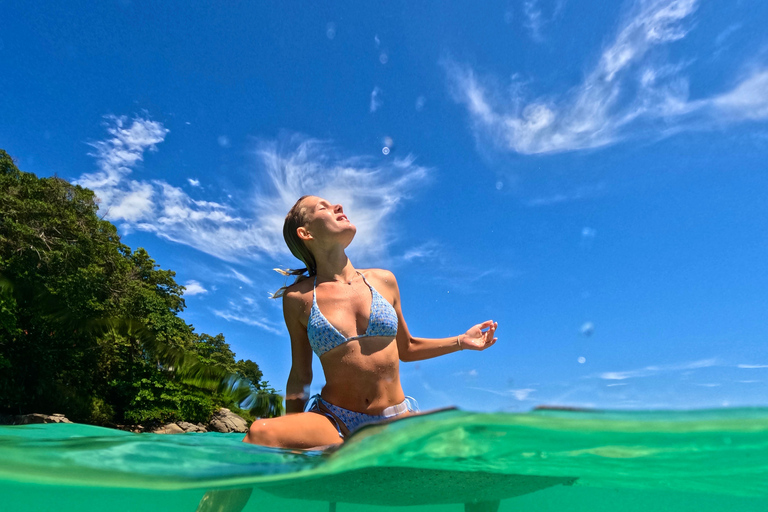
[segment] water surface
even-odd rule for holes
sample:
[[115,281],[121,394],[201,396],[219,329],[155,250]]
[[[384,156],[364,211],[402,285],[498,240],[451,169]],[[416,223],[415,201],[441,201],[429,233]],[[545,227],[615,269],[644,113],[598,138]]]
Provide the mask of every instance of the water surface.
[[135,434],[79,424],[0,426],[0,508],[4,510],[132,510],[195,511],[206,492],[215,489],[253,489],[244,511],[272,510],[328,511],[330,502],[337,502],[337,511],[352,510],[464,510],[464,503],[501,501],[499,511],[646,510],[768,510],[768,409],[728,409],[684,412],[539,412],[520,414],[494,414],[447,411],[362,429],[339,449],[329,453],[288,451],[242,444],[242,434],[195,434],[175,435]]

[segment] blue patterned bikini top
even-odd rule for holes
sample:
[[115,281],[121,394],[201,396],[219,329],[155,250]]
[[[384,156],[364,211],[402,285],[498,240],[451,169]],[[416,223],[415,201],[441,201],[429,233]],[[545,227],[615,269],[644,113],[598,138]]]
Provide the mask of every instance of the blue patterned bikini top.
[[324,317],[317,304],[315,289],[317,282],[317,276],[313,286],[313,302],[308,321],[307,331],[310,345],[315,353],[319,356],[332,349],[349,341],[366,337],[383,336],[392,337],[396,336],[398,324],[397,314],[391,304],[372,286],[368,282],[363,274],[358,272],[371,291],[372,299],[369,321],[365,334],[346,338]]

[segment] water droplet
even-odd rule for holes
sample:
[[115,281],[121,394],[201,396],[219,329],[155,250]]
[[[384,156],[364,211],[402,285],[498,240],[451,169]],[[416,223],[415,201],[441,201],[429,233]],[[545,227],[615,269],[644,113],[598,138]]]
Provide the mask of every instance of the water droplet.
[[329,22],[326,27],[326,35],[329,40],[333,40],[335,38],[336,32],[336,27],[335,23]]
[[394,140],[391,137],[387,136],[383,138],[383,144],[391,148],[394,144]]
[[390,152],[390,148],[386,146],[382,148],[382,152],[384,155],[388,155]]
[[503,182],[501,181],[497,181],[495,185],[495,187],[497,190],[501,190],[503,187]]
[[381,64],[387,64],[387,63],[389,59],[388,55],[386,53],[382,52],[379,57],[379,62],[380,60]]
[[416,99],[415,108],[419,112],[423,110],[425,105],[426,99],[424,96],[420,96]]
[[374,37],[374,41],[377,48],[380,46],[380,42],[381,43],[379,38],[378,35],[375,35]]
[[579,364],[584,364],[586,362],[586,358],[582,356],[580,356],[577,361],[578,361]]
[[217,141],[220,147],[225,148],[231,147],[230,146],[230,141],[228,137],[224,135],[220,135],[217,139]]
[[591,322],[586,322],[581,326],[580,330],[581,334],[585,335],[586,336],[590,336],[593,334],[594,330],[594,324]]

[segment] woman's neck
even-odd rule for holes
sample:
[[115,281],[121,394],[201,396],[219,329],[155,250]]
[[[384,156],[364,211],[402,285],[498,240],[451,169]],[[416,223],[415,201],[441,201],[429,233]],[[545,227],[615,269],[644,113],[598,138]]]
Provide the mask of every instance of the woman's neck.
[[318,255],[316,255],[317,271],[316,273],[319,280],[326,281],[336,281],[348,283],[357,275],[357,272],[342,248],[340,250]]

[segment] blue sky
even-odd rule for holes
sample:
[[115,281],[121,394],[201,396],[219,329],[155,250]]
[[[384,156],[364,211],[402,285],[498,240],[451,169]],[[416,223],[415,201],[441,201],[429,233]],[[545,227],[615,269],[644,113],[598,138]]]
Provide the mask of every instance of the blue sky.
[[[223,333],[239,356],[256,360],[273,386],[283,389],[291,361],[279,302],[266,298],[284,282],[271,268],[296,264],[281,241],[282,218],[298,196],[310,192],[342,203],[359,232],[349,252],[356,267],[384,267],[396,272],[409,328],[417,336],[450,337],[489,317],[499,322],[498,344],[484,353],[463,353],[401,366],[404,388],[426,408],[454,405],[473,410],[524,411],[541,404],[637,409],[768,405],[768,173],[768,4],[759,1],[637,0],[624,1],[542,0],[471,2],[204,3],[123,1],[0,3],[0,142],[23,170],[45,176],[57,174],[97,191],[103,215],[117,225],[126,245],[146,248],[162,268],[172,268],[187,287],[185,319],[200,332]],[[313,391],[323,384],[318,363]]]

